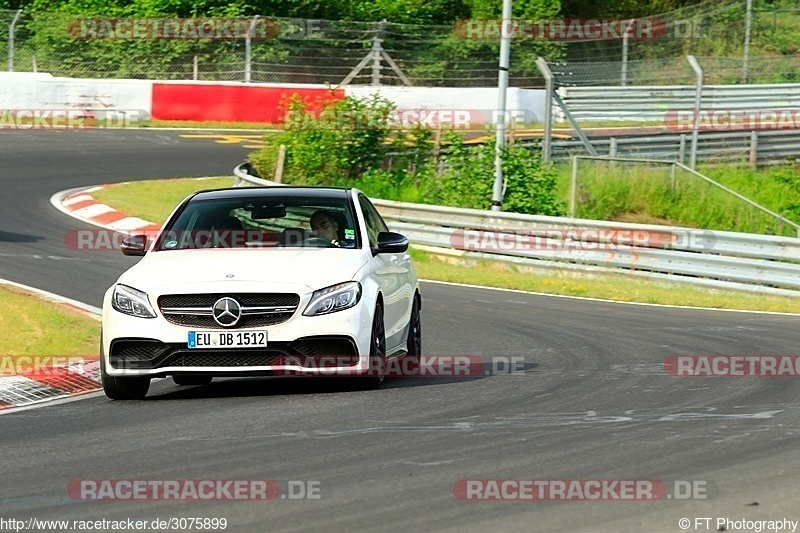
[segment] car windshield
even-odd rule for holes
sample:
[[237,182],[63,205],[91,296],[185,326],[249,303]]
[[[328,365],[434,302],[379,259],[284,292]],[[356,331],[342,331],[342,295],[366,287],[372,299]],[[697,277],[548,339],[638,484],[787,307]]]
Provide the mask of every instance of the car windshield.
[[281,248],[291,247],[346,248],[360,248],[356,221],[349,201],[346,197],[332,198],[264,195],[238,197],[193,199],[168,222],[158,239],[155,251],[182,250],[196,248]]

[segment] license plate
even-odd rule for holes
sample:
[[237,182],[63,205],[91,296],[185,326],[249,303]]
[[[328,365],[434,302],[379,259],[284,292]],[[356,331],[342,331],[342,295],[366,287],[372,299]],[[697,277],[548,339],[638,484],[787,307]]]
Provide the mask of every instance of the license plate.
[[209,331],[190,331],[188,334],[188,348],[197,349],[242,348],[267,347],[267,331],[263,330],[241,332],[231,332],[225,331],[211,330]]

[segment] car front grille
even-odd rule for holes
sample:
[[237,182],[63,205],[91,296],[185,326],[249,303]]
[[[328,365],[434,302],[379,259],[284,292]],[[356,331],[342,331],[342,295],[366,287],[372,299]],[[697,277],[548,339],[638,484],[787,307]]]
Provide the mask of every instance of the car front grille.
[[164,295],[158,298],[158,306],[167,321],[178,326],[208,329],[224,329],[213,319],[212,310],[215,301],[227,296],[237,301],[241,307],[242,315],[235,328],[246,328],[270,326],[284,322],[290,318],[297,309],[300,301],[299,295],[283,293],[246,293],[236,294],[214,293],[210,294],[184,294]]
[[155,369],[169,367],[199,368],[208,367],[222,367],[233,368],[259,366],[276,366],[286,364],[309,366],[310,359],[318,362],[323,358],[334,357],[338,366],[355,366],[358,362],[357,350],[352,340],[346,337],[305,337],[292,342],[272,342],[265,348],[219,349],[189,349],[185,343],[165,343],[149,339],[122,339],[112,342],[109,359],[112,367],[116,369]]

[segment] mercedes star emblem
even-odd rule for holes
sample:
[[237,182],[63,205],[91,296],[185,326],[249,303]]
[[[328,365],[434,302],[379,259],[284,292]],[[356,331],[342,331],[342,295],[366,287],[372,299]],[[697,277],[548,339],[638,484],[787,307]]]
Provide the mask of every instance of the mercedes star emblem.
[[231,327],[237,324],[241,316],[241,306],[235,299],[228,297],[223,297],[215,302],[212,309],[212,314],[215,321],[220,325],[224,327]]

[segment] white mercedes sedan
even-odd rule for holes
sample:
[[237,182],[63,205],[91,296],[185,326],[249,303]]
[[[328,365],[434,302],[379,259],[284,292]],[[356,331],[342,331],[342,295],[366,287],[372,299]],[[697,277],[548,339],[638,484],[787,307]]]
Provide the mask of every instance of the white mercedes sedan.
[[143,258],[123,274],[105,294],[102,319],[101,374],[104,391],[112,399],[144,399],[152,378],[170,376],[178,385],[205,385],[218,376],[291,375],[358,377],[358,384],[377,389],[383,382],[387,362],[401,358],[418,361],[421,351],[420,292],[406,237],[391,231],[369,199],[357,189],[302,187],[266,187],[200,191],[188,197],[175,210],[157,236],[133,235],[124,239],[121,252]]

